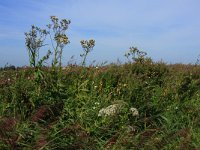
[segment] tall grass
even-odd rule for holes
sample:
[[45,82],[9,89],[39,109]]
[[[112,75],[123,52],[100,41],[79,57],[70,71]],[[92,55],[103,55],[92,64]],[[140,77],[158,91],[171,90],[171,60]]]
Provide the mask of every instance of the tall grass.
[[[169,65],[147,61],[144,63],[129,63],[121,65],[109,65],[98,68],[94,67],[68,66],[60,72],[59,79],[53,79],[51,68],[43,68],[43,75],[39,83],[34,75],[34,69],[30,68],[19,69],[14,71],[10,70],[0,72],[1,77],[0,88],[0,96],[2,103],[0,109],[0,130],[1,143],[0,146],[3,149],[58,149],[159,149],[170,149],[174,148],[199,149],[199,140],[200,136],[198,133],[200,108],[199,110],[200,91],[199,87],[200,83],[200,67],[191,65]],[[112,105],[119,106],[115,112],[111,115],[99,115],[100,110],[104,109]],[[137,108],[139,116],[133,116],[129,108]]]

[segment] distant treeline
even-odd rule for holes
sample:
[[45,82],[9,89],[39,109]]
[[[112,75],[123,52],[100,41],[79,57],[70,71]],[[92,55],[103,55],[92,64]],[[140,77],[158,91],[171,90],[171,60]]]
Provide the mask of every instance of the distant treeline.
[[14,65],[5,65],[4,67],[0,67],[1,72],[3,70],[15,70],[19,67],[15,67]]

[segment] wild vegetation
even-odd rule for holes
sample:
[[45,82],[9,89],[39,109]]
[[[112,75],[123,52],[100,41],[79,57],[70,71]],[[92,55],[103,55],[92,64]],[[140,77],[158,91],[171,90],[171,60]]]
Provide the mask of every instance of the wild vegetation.
[[[200,75],[200,66],[198,63],[194,65],[188,65],[180,64],[168,65],[162,62],[155,62],[150,58],[148,58],[146,53],[134,47],[130,48],[129,52],[124,55],[129,59],[127,63],[121,64],[95,65],[87,66],[86,61],[87,55],[95,47],[95,40],[82,40],[81,43],[84,53],[80,56],[84,58],[80,65],[73,64],[63,67],[62,62],[62,55],[63,49],[69,42],[66,32],[71,21],[65,19],[60,21],[53,15],[51,19],[52,24],[48,25],[48,30],[43,29],[33,26],[29,32],[25,34],[26,38],[26,46],[28,51],[30,62],[30,67],[26,67],[16,68],[13,66],[2,68],[0,72],[0,149],[35,149],[42,150],[55,149],[72,150],[83,149],[87,150],[100,149],[116,150],[135,149],[182,149],[200,149]],[[40,48],[47,46],[44,42],[49,35],[53,50],[48,50],[45,56],[39,56]],[[50,59],[53,54],[51,67],[45,67],[45,61]]]

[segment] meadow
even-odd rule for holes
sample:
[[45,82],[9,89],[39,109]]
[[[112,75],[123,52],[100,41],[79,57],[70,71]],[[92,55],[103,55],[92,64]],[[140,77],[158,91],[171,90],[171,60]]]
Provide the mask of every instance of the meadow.
[[[145,52],[141,51],[134,47],[131,47],[129,52],[124,55],[129,59],[125,64],[115,63],[104,65],[86,65],[87,56],[95,45],[95,40],[82,40],[81,44],[84,51],[81,55],[83,59],[82,64],[70,64],[63,67],[62,62],[62,51],[65,45],[69,43],[68,38],[64,33],[67,29],[69,21],[63,20],[59,23],[57,17],[51,17],[53,25],[49,25],[49,29],[53,29],[54,36],[51,38],[55,43],[53,47],[53,51],[48,51],[45,56],[38,59],[39,48],[43,46],[44,36],[50,33],[33,26],[30,32],[26,34],[26,45],[29,53],[30,63],[30,67],[9,67],[1,68],[0,73],[0,149],[29,149],[46,150],[50,149],[71,150],[83,149],[88,150],[130,150],[145,149],[149,150],[160,149],[178,149],[182,150],[192,149],[196,150],[200,149],[200,64],[167,64],[163,62],[154,62]],[[53,54],[52,66],[48,67],[43,64]]]

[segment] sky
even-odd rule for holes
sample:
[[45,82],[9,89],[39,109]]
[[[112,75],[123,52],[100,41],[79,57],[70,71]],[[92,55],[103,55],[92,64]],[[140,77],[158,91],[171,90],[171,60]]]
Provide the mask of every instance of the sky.
[[[28,52],[25,45],[25,37],[24,33],[29,31],[32,24],[42,28],[46,28],[46,25],[50,23],[50,16],[54,15],[61,19],[70,19],[71,23],[67,32],[70,42],[70,44],[65,47],[63,54],[63,63],[66,64],[70,61],[71,56],[74,56],[74,62],[80,62],[81,60],[80,55],[83,51],[80,44],[80,40],[85,40],[94,39],[96,44],[92,52],[88,55],[87,62],[88,64],[95,60],[99,63],[107,61],[110,62],[116,62],[119,58],[122,62],[126,61],[124,54],[128,51],[131,46],[137,47],[139,49],[147,52],[148,56],[152,58],[155,61],[163,61],[167,63],[195,63],[200,53],[200,8],[199,10],[200,0],[0,0],[0,66],[5,66],[7,63],[11,65],[20,66],[29,65]],[[45,54],[50,46],[48,46],[42,50],[41,55]]]

